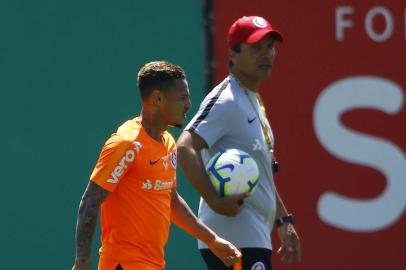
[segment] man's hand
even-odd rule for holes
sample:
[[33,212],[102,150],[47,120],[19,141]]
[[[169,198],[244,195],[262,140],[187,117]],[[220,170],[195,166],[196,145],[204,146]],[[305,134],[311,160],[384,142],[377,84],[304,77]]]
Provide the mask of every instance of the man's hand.
[[289,223],[285,223],[278,228],[278,234],[281,241],[281,246],[278,250],[278,254],[281,255],[281,260],[288,263],[299,262],[301,261],[301,251],[300,240],[296,231],[295,230],[293,225]]
[[182,229],[194,237],[199,239],[207,244],[209,248],[225,265],[229,266],[234,264],[240,260],[241,254],[239,250],[233,245],[227,241],[221,238],[213,231],[203,223],[195,216],[193,212],[184,200],[177,192],[175,188],[172,190],[171,213],[171,221],[173,222]]
[[227,266],[231,266],[240,261],[241,259],[241,252],[233,245],[229,242],[217,236],[216,236],[214,241],[209,244],[208,245],[209,249]]
[[251,194],[247,192],[245,193],[232,195],[225,197],[221,198],[217,196],[218,197],[214,198],[210,201],[206,201],[211,208],[216,212],[219,214],[227,216],[236,216],[241,211],[241,207],[244,202],[244,198],[245,199]]
[[90,258],[78,258],[80,259],[76,259],[75,262],[74,267],[73,265],[72,270],[90,270]]

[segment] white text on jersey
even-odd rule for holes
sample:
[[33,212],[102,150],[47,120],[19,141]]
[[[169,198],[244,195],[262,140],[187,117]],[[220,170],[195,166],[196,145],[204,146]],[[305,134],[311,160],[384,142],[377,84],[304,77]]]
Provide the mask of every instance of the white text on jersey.
[[119,180],[119,178],[127,167],[129,163],[132,163],[135,159],[136,155],[139,151],[141,147],[140,143],[136,141],[133,142],[134,147],[133,149],[127,150],[127,151],[120,161],[118,165],[116,166],[111,174],[111,178],[110,178],[106,181],[109,183],[117,184]]

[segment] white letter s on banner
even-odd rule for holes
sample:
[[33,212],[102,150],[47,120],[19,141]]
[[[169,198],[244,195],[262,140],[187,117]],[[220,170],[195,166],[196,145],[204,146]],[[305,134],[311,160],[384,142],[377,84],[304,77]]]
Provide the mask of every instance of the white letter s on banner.
[[381,172],[387,180],[387,184],[383,192],[375,198],[361,200],[344,196],[332,191],[328,191],[322,194],[318,202],[318,212],[321,219],[332,226],[345,230],[359,232],[370,232],[380,230],[391,225],[402,215],[406,205],[406,158],[401,149],[388,140],[355,131],[346,127],[340,123],[340,117],[346,111],[357,108],[370,108],[380,110],[390,114],[395,114],[402,108],[404,96],[401,87],[393,82],[380,77],[363,76],[365,77],[352,77],[337,81],[323,90],[316,102],[313,118],[315,131],[320,142],[329,153],[342,160],[371,167]]

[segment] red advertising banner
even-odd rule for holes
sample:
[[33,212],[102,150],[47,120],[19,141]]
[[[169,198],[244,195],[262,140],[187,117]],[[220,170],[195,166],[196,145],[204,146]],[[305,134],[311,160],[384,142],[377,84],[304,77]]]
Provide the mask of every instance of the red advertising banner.
[[[274,256],[273,261],[275,269],[327,269],[331,270],[354,269],[406,269],[404,242],[406,238],[406,77],[406,3],[402,1],[310,1],[213,0],[215,76],[216,84],[226,76],[228,51],[226,44],[226,34],[232,22],[243,15],[258,15],[269,19],[274,27],[282,32],[285,41],[277,46],[277,55],[272,77],[261,89],[276,138],[276,153],[282,169],[276,177],[277,186],[289,210],[297,216],[297,228],[301,236],[303,251],[303,260],[301,264],[288,266]],[[278,248],[279,242],[275,236],[274,248]]]

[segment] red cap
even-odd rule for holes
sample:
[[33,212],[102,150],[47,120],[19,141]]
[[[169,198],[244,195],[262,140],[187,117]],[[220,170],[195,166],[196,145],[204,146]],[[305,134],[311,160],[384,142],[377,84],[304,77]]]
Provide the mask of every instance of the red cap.
[[228,34],[228,46],[231,48],[238,44],[243,42],[248,43],[255,43],[259,41],[263,38],[268,34],[272,33],[275,39],[281,42],[284,40],[280,32],[274,29],[268,21],[261,17],[257,16],[244,16],[235,21],[230,28]]

